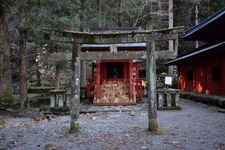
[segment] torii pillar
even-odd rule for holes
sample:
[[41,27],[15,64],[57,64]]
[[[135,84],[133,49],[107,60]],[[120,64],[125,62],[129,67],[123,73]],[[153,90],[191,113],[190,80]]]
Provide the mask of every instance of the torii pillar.
[[80,57],[79,59],[80,51],[81,51],[80,44],[76,44],[73,46],[72,53],[72,72],[73,70],[71,85],[71,92],[70,109],[70,133],[78,133],[80,129],[79,120],[78,122],[80,111],[79,113],[80,97]]
[[151,132],[157,132],[158,128],[157,117],[157,107],[156,90],[156,69],[155,52],[155,41],[151,41],[151,43],[147,43],[146,46],[147,53],[146,64],[146,70],[147,86],[148,92],[147,96],[148,108],[148,130]]

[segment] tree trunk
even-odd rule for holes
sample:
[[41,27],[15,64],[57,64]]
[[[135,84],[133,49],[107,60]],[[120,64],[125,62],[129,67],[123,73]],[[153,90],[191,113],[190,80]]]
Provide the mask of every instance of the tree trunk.
[[118,16],[118,27],[122,27],[122,0],[118,0],[118,9],[119,7]]
[[150,132],[157,132],[158,127],[157,118],[157,107],[156,90],[156,69],[155,52],[155,43],[153,40],[152,43],[147,43],[147,54],[146,65],[147,63],[146,72],[147,81],[148,95],[148,128]]
[[[199,23],[199,15],[198,6],[199,5],[195,4],[195,25],[198,25]],[[196,50],[199,46],[199,42],[197,41],[196,41],[195,46]]]
[[24,109],[25,107],[25,103],[27,103],[27,75],[26,70],[27,72],[27,60],[26,43],[26,34],[24,30],[20,29],[20,69],[19,67],[20,71],[20,101],[21,109]]
[[56,64],[55,69],[55,88],[58,89],[60,88],[60,68],[59,64]]
[[[168,11],[169,9],[168,13],[169,19],[169,28],[173,28],[173,0],[169,0],[169,6]],[[173,40],[169,40],[168,43],[169,41],[169,51],[174,51],[174,45]],[[169,66],[168,69],[168,73],[171,77],[173,74],[174,67],[173,66]]]
[[79,17],[80,21],[80,31],[84,31],[84,18],[85,4],[86,0],[80,0],[80,6],[81,4],[80,9],[80,19]]
[[78,120],[79,116],[79,112],[80,96],[80,61],[79,57],[80,49],[80,44],[75,44],[73,49],[72,52],[72,70],[73,72],[71,84],[71,92],[70,109],[70,133],[78,133],[80,128],[79,122]]
[[[169,0],[168,16],[169,18],[169,26],[168,24],[169,28],[173,28],[173,23],[174,25],[173,21],[174,23],[173,18],[173,0]],[[173,40],[169,40],[169,51],[173,51],[174,49],[173,44]]]
[[[4,11],[4,9],[0,10],[0,101],[2,96],[3,100],[4,99],[6,98],[3,96],[11,95],[12,97],[12,89],[11,72],[10,54],[9,40],[8,23],[7,18],[6,20],[7,15]],[[1,104],[1,100],[0,102]]]
[[[42,84],[41,77],[41,73],[39,69],[39,62],[40,60],[36,61],[35,60],[36,70],[36,86],[41,86]],[[37,59],[39,56],[38,51],[37,53],[37,48],[35,49],[36,57]]]
[[[55,88],[58,89],[60,88],[60,62],[55,62]],[[52,46],[52,52],[54,53],[58,53],[59,51],[58,46],[54,44],[52,42],[50,43]]]
[[40,86],[42,85],[41,78],[41,71],[40,73],[38,63],[36,63],[37,67],[36,71],[37,83],[37,84],[35,85]]
[[101,18],[102,20],[101,16],[102,18],[102,13],[101,9],[100,0],[97,0],[96,3],[97,8],[96,8],[98,15],[98,26],[99,28],[102,27],[102,23]]

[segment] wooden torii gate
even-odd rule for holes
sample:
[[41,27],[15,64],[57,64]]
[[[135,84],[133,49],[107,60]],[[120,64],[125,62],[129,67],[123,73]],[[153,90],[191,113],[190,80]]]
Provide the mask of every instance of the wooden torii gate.
[[156,132],[158,128],[157,117],[157,109],[156,86],[156,72],[155,49],[155,41],[166,41],[171,40],[175,41],[175,49],[178,49],[178,38],[179,34],[183,31],[183,27],[174,27],[174,28],[155,30],[148,31],[144,30],[128,32],[108,32],[96,33],[80,32],[68,30],[54,29],[46,29],[45,31],[49,36],[50,40],[56,42],[61,42],[70,43],[74,44],[72,51],[72,70],[73,72],[71,84],[71,89],[70,112],[70,132],[73,133],[78,132],[80,128],[78,119],[79,117],[80,90],[80,60],[89,60],[91,59],[95,60],[107,58],[112,58],[116,59],[117,57],[121,59],[134,58],[144,56],[136,52],[104,52],[103,54],[87,52],[85,53],[81,53],[81,44],[108,44],[131,43],[146,43],[146,65],[147,88],[148,90],[148,129],[152,132]]

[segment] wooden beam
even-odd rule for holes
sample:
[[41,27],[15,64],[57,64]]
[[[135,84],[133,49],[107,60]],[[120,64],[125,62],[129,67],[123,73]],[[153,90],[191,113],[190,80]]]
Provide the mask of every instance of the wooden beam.
[[146,68],[147,85],[148,93],[148,101],[147,99],[148,105],[148,127],[150,132],[157,132],[158,127],[157,118],[157,105],[156,88],[156,69],[155,52],[155,43],[153,40],[151,43],[147,43],[147,51]]

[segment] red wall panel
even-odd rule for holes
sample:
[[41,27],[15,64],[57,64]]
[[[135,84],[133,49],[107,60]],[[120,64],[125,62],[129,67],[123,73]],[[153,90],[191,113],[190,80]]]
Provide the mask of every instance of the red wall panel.
[[[178,65],[179,81],[178,83],[181,90],[192,91],[200,93],[217,94],[221,95],[225,95],[225,55],[218,56],[218,54],[213,57],[214,56],[209,56],[207,57],[189,60],[189,61]],[[212,68],[217,67],[221,68],[221,79],[218,81],[213,81],[212,76]],[[193,70],[193,81],[188,81],[188,77],[187,72],[191,70],[192,72]]]

